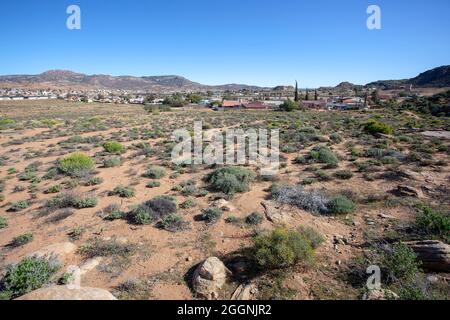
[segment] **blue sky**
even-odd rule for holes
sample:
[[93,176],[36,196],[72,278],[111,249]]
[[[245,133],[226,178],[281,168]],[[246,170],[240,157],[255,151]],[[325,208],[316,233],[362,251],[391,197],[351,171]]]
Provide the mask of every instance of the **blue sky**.
[[[175,74],[206,84],[243,83],[271,86],[281,84],[291,84],[297,79],[302,88],[337,84],[343,80],[361,84],[380,79],[394,79],[412,77],[425,70],[450,63],[450,1],[446,0],[341,0],[145,0],[19,0],[0,2],[0,74],[37,74],[49,69],[66,69],[89,74],[135,75],[152,75]],[[366,26],[366,10],[369,4],[380,5],[382,12],[382,30],[368,30]],[[66,8],[73,3],[81,7],[82,30],[67,30],[66,25]]]

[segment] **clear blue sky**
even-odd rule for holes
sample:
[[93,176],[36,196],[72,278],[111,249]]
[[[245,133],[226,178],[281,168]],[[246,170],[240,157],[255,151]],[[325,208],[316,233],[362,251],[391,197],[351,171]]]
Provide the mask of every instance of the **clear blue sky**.
[[[292,84],[297,78],[301,87],[333,85],[346,81],[363,84],[374,80],[411,77],[430,68],[450,63],[450,0],[444,0],[256,0],[59,0],[18,0],[0,2],[0,74],[37,74],[49,69],[66,69],[89,74],[140,75],[177,74],[205,84],[242,83],[264,85]],[[369,31],[366,26],[366,10],[369,4],[378,4],[382,11],[382,31]],[[80,5],[82,14],[82,30],[73,31],[66,29],[66,8],[71,4]]]

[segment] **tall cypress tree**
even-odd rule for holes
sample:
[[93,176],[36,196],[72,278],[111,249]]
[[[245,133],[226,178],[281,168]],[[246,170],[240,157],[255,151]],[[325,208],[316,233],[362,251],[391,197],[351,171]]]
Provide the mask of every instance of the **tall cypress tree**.
[[306,91],[305,100],[308,101],[309,99],[309,92],[307,88]]
[[295,102],[299,102],[298,86],[298,82],[296,80],[295,93]]
[[315,91],[315,99],[317,102],[318,98],[318,94],[316,89]]

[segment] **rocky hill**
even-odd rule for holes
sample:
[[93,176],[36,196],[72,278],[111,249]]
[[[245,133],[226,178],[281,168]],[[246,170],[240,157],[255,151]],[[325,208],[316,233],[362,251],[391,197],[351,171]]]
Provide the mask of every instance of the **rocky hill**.
[[133,76],[90,75],[83,74],[65,70],[52,70],[36,75],[16,75],[0,76],[0,87],[15,87],[39,89],[44,89],[48,88],[57,89],[76,89],[81,90],[104,89],[114,90],[115,89],[159,92],[180,90],[191,91],[224,90],[259,89],[260,87],[237,84],[230,84],[215,86],[210,86],[191,81],[183,77],[175,75],[137,77]]
[[441,88],[444,87],[450,87],[450,65],[446,65],[448,66],[443,66],[432,69],[420,74],[416,77],[411,79],[395,80],[382,80],[370,83],[365,86],[370,87],[376,87],[387,90],[394,89],[398,89],[402,87],[412,85],[415,87],[424,87],[422,88],[433,87]]

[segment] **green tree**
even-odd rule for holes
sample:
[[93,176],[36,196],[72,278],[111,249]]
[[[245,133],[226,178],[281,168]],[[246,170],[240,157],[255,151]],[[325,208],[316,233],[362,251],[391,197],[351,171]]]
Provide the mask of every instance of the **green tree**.
[[280,110],[287,112],[291,112],[298,109],[299,108],[299,104],[296,102],[289,99],[287,100],[285,100],[281,106],[280,104]]

